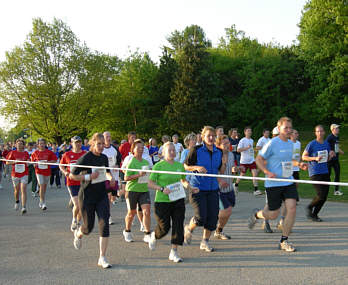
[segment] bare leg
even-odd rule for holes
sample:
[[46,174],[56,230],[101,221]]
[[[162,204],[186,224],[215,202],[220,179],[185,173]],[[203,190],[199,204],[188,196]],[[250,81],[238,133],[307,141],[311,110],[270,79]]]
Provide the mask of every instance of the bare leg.
[[24,208],[26,207],[27,197],[27,184],[21,183],[20,182],[21,191],[22,207]]
[[107,237],[100,237],[99,240],[100,253],[100,257],[105,257],[106,252],[108,244],[108,242],[109,238]]
[[142,214],[143,218],[142,222],[144,226],[146,232],[150,232],[151,219],[150,212],[150,204],[145,204],[141,206],[142,210]]

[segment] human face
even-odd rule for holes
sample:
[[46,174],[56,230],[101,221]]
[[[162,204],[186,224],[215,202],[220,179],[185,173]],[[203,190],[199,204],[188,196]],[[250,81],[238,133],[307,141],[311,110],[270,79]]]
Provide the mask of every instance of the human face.
[[144,144],[140,143],[137,143],[133,151],[134,152],[134,156],[138,157],[138,158],[142,157],[142,156],[144,149]]
[[44,141],[39,141],[38,144],[38,149],[41,151],[45,150],[46,144]]
[[238,132],[235,130],[233,131],[232,132],[231,137],[234,138],[236,138],[238,136]]
[[332,134],[336,136],[340,135],[339,134],[339,127],[336,128],[335,127],[332,131]]
[[315,131],[316,139],[320,141],[324,139],[325,133],[324,129],[320,126],[319,126],[315,128]]
[[216,136],[218,137],[223,135],[224,133],[224,129],[223,128],[220,128],[216,129]]
[[18,141],[16,144],[16,148],[20,151],[23,151],[24,149],[24,145],[22,141]]
[[98,139],[98,140],[94,142],[93,148],[93,152],[96,154],[100,155],[103,152],[105,144],[104,139]]
[[223,139],[221,142],[220,146],[219,144],[219,148],[220,148],[225,151],[229,151],[230,147],[230,144],[229,139]]
[[177,143],[178,141],[178,137],[176,136],[174,136],[172,137],[173,143]]
[[216,136],[215,132],[209,130],[208,132],[207,130],[203,136],[203,140],[205,144],[209,146],[213,146],[215,142]]
[[278,126],[279,132],[279,136],[284,139],[289,139],[292,132],[292,123],[288,121],[284,121],[281,126]]
[[292,133],[291,134],[291,139],[295,141],[297,140],[299,135],[298,131],[293,129]]
[[189,148],[190,148],[196,145],[197,141],[196,137],[191,139],[190,138],[189,144]]
[[265,138],[269,138],[270,132],[269,131],[265,131],[264,134],[264,136]]
[[82,145],[82,141],[73,141],[72,143],[72,147],[75,153],[77,150],[77,152],[81,150]]
[[164,155],[165,160],[169,161],[173,161],[176,156],[176,151],[174,145],[171,144],[165,148]]
[[88,139],[84,139],[84,145],[87,146],[88,144]]
[[249,128],[247,129],[246,129],[244,133],[245,133],[245,137],[250,138],[252,134],[252,130]]
[[130,135],[128,140],[131,145],[136,139],[136,135]]
[[154,137],[151,141],[151,145],[154,146],[158,145],[157,144],[156,138],[155,140]]
[[104,138],[105,144],[107,147],[110,146],[111,142],[111,137],[110,133],[106,132],[105,134],[104,132]]

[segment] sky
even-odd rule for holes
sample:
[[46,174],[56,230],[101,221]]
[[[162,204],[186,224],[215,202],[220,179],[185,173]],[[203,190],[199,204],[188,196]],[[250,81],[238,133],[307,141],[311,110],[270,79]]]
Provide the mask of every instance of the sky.
[[[161,53],[161,47],[167,44],[166,38],[175,30],[182,30],[187,26],[194,24],[201,26],[205,32],[207,38],[211,40],[214,46],[225,33],[224,29],[230,27],[234,24],[238,30],[243,30],[248,37],[254,38],[263,43],[272,42],[278,43],[284,46],[290,45],[295,41],[299,31],[298,24],[301,18],[301,12],[307,0],[177,0],[173,1],[163,0],[100,0],[96,1],[86,0],[2,0],[0,6],[0,62],[6,60],[5,52],[10,51],[17,45],[22,45],[32,28],[32,19],[39,17],[46,21],[51,22],[54,17],[61,19],[70,27],[77,37],[91,49],[125,58],[129,53],[138,49],[142,52],[148,52],[153,60],[157,63]],[[0,127],[8,129],[11,125],[0,115]]]

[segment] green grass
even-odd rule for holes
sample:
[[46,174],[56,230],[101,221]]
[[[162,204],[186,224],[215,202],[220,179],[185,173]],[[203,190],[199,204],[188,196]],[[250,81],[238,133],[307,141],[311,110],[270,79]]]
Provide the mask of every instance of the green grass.
[[[342,127],[340,134],[340,148],[344,151],[344,155],[340,155],[340,159],[341,173],[340,182],[344,182],[348,183],[348,130],[343,128]],[[315,191],[312,185],[308,184],[300,184],[298,189],[300,198],[313,198],[315,194]],[[328,197],[328,201],[348,202],[348,187],[340,187],[340,190],[345,194],[342,196],[333,196],[334,186],[330,186],[330,189]],[[301,141],[302,153],[308,142],[314,139],[313,131],[306,129],[298,129],[300,135],[299,140]],[[239,187],[239,191],[253,192],[253,186],[251,180],[241,180]],[[300,180],[309,180],[308,171],[300,171]],[[262,191],[264,188],[264,183],[261,181],[259,181],[259,187]],[[331,176],[331,181],[335,180],[334,179],[334,171],[332,171]],[[330,133],[327,129],[326,131],[326,136]],[[261,177],[264,177],[263,173],[258,175]],[[250,175],[250,172],[247,173]]]

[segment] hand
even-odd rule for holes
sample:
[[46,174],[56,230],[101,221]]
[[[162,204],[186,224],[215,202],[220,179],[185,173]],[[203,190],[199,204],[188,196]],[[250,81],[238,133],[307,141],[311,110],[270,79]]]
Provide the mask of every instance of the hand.
[[139,177],[145,176],[146,174],[146,172],[139,172]]
[[300,164],[299,162],[299,168],[305,171],[308,170],[308,164],[306,163],[301,162]]
[[247,146],[247,150],[248,149],[252,148],[252,145],[248,145],[250,146]]
[[199,173],[207,173],[207,169],[206,171],[205,167],[201,166],[197,166],[196,169]]
[[266,172],[268,173],[265,173],[268,178],[276,178],[276,174],[271,172]]
[[115,179],[113,177],[110,181],[110,186],[113,187],[116,185]]
[[123,196],[125,194],[125,190],[124,189],[120,189],[118,192],[118,196]]
[[334,151],[330,151],[329,156],[329,160],[336,156],[336,153]]
[[238,173],[239,170],[237,166],[233,166],[231,170],[231,173],[234,174]]
[[171,191],[169,188],[164,188],[163,193],[169,195]]
[[315,159],[315,161],[320,162],[320,160],[324,157],[322,156],[317,156]]
[[195,187],[191,187],[190,189],[193,194],[195,194],[199,192],[199,188]]
[[219,186],[221,187],[219,188],[226,188],[230,185],[225,181],[223,180],[221,181]]
[[70,173],[67,171],[64,172],[65,177],[69,177]]
[[94,172],[91,174],[90,175],[91,180],[98,178],[99,174],[99,172],[97,171],[95,172]]

